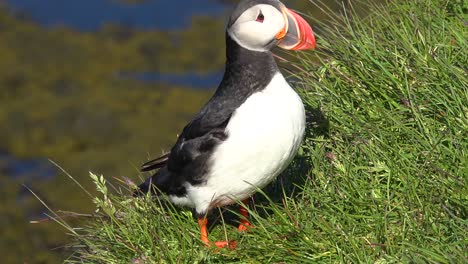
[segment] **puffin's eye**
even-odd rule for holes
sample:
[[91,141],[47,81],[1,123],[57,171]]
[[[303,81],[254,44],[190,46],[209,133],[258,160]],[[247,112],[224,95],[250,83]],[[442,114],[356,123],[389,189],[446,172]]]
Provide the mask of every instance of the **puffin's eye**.
[[263,16],[262,12],[260,12],[257,17],[256,20],[258,22],[263,23],[264,19],[264,14]]

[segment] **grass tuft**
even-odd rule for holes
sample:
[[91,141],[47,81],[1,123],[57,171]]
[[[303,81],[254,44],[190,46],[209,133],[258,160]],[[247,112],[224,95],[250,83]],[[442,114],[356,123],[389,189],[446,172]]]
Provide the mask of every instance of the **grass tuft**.
[[434,0],[391,1],[386,7],[370,6],[368,16],[360,17],[348,10],[344,16],[336,16],[318,33],[319,59],[301,53],[298,76],[304,88],[302,94],[309,116],[309,131],[299,155],[289,170],[276,183],[257,195],[258,205],[250,211],[254,228],[244,234],[238,234],[232,224],[235,214],[229,208],[222,219],[213,212],[218,222],[213,222],[210,235],[213,240],[237,239],[239,249],[232,251],[205,248],[199,239],[199,230],[190,211],[174,207],[163,198],[145,197],[137,199],[109,194],[103,177],[91,175],[103,197],[93,199],[99,211],[94,219],[81,228],[70,230],[76,239],[75,252],[66,263],[314,263],[318,262],[377,263],[447,263],[468,261],[467,238],[467,216],[468,194],[466,186],[467,168],[468,108],[466,34],[466,5],[464,1]]

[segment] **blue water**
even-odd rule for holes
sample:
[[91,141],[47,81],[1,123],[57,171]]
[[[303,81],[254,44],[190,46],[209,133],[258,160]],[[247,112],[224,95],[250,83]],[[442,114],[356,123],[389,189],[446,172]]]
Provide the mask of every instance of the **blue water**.
[[220,15],[226,10],[227,6],[213,0],[149,0],[136,4],[127,4],[117,0],[5,0],[9,7],[16,13],[23,13],[42,25],[49,27],[64,25],[69,26],[82,31],[94,31],[100,28],[104,23],[112,23],[125,25],[143,29],[150,29],[155,28],[171,30],[188,26],[193,15]]
[[222,78],[222,71],[219,71],[206,74],[187,73],[181,74],[174,74],[166,73],[164,74],[156,72],[130,72],[120,73],[117,77],[124,79],[132,79],[148,83],[167,83],[173,85],[195,88],[196,89],[213,89],[217,87],[220,82]]
[[28,181],[32,181],[36,179],[46,180],[54,177],[57,173],[56,169],[48,160],[44,158],[26,159],[19,159],[12,156],[5,152],[0,152],[0,171],[4,174],[9,176],[15,178],[27,177]]

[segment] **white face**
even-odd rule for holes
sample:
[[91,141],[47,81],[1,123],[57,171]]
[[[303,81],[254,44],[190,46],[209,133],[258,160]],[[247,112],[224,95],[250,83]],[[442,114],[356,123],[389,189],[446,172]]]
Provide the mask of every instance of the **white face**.
[[269,44],[276,40],[276,35],[286,26],[283,14],[273,6],[265,4],[259,4],[247,9],[235,22],[228,30],[228,34],[240,45],[246,49],[258,51],[267,51],[271,46]]

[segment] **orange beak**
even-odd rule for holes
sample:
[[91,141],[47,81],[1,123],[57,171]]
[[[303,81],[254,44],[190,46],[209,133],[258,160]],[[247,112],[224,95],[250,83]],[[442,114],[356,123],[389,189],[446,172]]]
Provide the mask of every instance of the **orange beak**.
[[300,50],[315,49],[316,45],[315,38],[311,27],[300,15],[285,7],[283,9],[283,15],[285,19],[285,26],[276,36],[277,40],[279,41],[277,45],[282,48],[290,50]]

